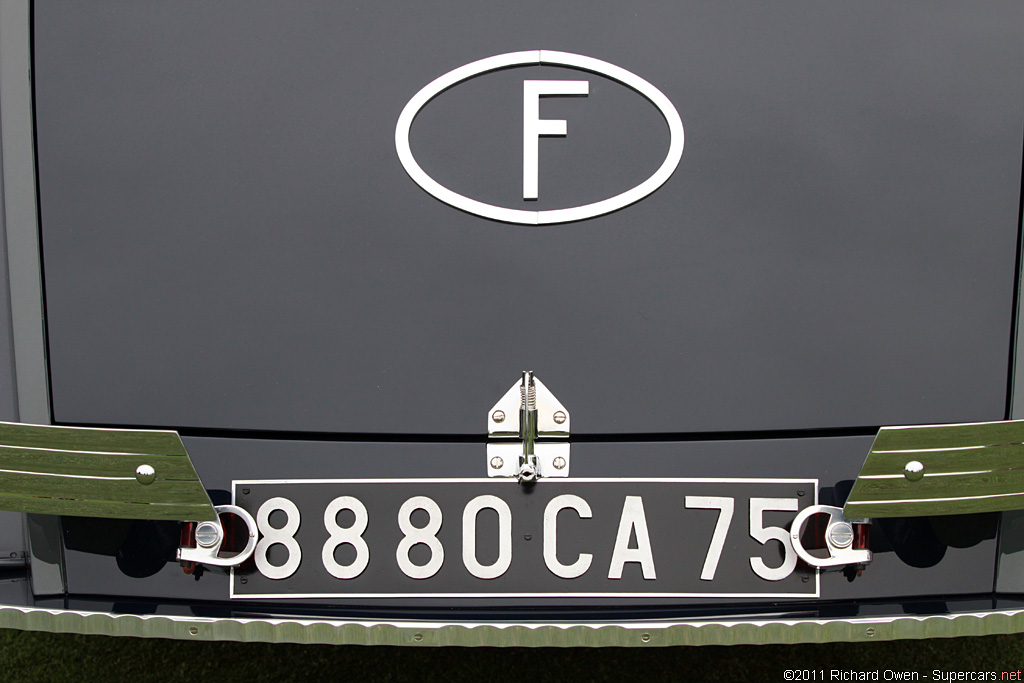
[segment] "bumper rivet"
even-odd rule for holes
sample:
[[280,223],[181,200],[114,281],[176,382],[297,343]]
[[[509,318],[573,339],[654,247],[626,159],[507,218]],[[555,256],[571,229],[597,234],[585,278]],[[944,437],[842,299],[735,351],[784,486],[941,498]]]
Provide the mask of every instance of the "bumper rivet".
[[419,633],[417,633],[413,636],[413,640],[416,642],[421,642],[423,639],[423,635]]
[[912,481],[918,481],[922,479],[924,475],[924,465],[920,462],[915,460],[907,463],[904,468],[904,475],[907,480]]
[[641,635],[641,641],[645,643],[649,642],[651,638],[650,634],[646,633],[645,633]]
[[146,463],[138,466],[135,472],[135,478],[140,484],[149,485],[153,483],[156,479],[156,473],[154,468]]

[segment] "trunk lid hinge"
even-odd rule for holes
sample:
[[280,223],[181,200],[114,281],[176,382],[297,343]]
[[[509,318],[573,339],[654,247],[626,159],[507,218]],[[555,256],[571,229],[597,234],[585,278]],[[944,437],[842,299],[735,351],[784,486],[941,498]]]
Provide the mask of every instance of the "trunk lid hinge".
[[531,484],[541,477],[567,477],[569,470],[569,453],[570,415],[562,404],[531,371],[524,371],[521,380],[512,386],[488,413],[487,474],[491,477],[516,477],[521,484]]

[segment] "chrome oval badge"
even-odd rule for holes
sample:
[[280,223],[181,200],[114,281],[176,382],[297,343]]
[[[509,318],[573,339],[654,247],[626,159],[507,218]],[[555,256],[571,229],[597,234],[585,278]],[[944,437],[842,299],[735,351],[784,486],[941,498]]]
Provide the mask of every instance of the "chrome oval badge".
[[[680,160],[684,142],[683,125],[676,109],[663,93],[647,81],[624,69],[600,60],[570,53],[544,50],[532,50],[498,55],[479,60],[450,71],[425,86],[407,103],[398,119],[395,134],[395,144],[400,161],[408,174],[422,189],[441,201],[466,212],[502,222],[531,225],[553,224],[584,220],[619,210],[642,199],[656,190],[672,175]],[[642,95],[660,111],[670,129],[669,149],[660,167],[642,183],[613,197],[581,206],[560,209],[533,211],[499,207],[472,199],[446,188],[424,172],[413,156],[410,145],[410,134],[413,121],[424,106],[444,91],[461,82],[482,74],[505,68],[537,65],[565,67],[599,74],[622,84]],[[565,135],[565,121],[540,119],[536,106],[539,97],[546,95],[587,95],[587,81],[524,81],[524,199],[536,198],[536,139],[542,135]]]

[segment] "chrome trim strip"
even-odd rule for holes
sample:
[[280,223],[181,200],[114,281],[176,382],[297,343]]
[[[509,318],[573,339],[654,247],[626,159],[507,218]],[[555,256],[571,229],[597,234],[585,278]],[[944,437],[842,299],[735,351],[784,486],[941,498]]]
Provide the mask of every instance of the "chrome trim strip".
[[118,477],[98,476],[52,473],[38,472],[23,470],[18,470],[0,469],[0,473],[18,474],[40,476],[67,478],[94,480],[119,481],[133,481],[136,477]]
[[8,268],[12,311],[18,416],[19,421],[46,424],[51,422],[47,361],[45,355],[45,323],[43,310],[40,238],[36,200],[37,183],[34,150],[34,121],[31,74],[30,9],[28,0],[4,0],[0,5],[0,133],[2,137],[4,202],[6,225]]
[[1024,609],[922,616],[872,617],[845,619],[745,619],[710,621],[681,621],[508,623],[478,622],[335,620],[262,618],[212,618],[154,615],[112,615],[106,613],[7,606],[0,608],[0,627],[51,632],[211,641],[216,640],[281,643],[431,646],[568,647],[632,646],[643,647],[690,645],[786,644],[953,637],[1018,633],[1024,631]]
[[[130,456],[139,455],[138,453],[111,451],[97,451],[67,448],[50,448],[3,444],[3,449],[10,449],[27,451],[50,452],[67,452],[71,451],[77,454],[98,455],[125,456]],[[0,424],[12,424],[5,422],[0,422]]]
[[[987,474],[1000,471],[1007,471],[1022,468],[1003,468],[999,469],[993,469],[970,471],[938,473],[924,473],[922,477],[936,477],[961,476]],[[871,479],[875,480],[894,479],[906,478],[904,474],[892,474],[890,475],[863,475],[858,478],[863,479]]]
[[[45,326],[38,214],[32,79],[30,0],[1,0],[0,5],[0,151],[3,155],[2,174],[4,219],[6,238],[14,369],[13,385],[17,408],[14,418],[21,421],[43,424],[51,423],[48,371],[45,340]],[[60,523],[56,517],[30,515],[26,525],[31,555],[31,580],[34,594],[62,594],[65,589]]]
[[[905,498],[885,500],[871,500],[870,505],[903,504],[945,502],[960,502],[974,500],[981,500],[1010,497],[1015,496],[1024,496],[1024,491],[1008,493],[991,494],[972,496],[951,497],[937,498]],[[946,514],[956,514],[959,512],[955,508],[951,508]]]

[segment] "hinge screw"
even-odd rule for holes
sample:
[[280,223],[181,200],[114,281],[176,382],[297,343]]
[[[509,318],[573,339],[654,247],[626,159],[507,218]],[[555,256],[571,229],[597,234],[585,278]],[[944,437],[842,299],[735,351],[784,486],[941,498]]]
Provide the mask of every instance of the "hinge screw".
[[555,468],[560,470],[565,468],[566,464],[565,458],[561,456],[558,456],[553,459],[552,463]]
[[491,468],[497,470],[502,468],[504,463],[502,458],[498,456],[494,456],[490,461]]
[[503,410],[496,410],[492,415],[492,420],[497,423],[500,423],[504,421],[506,416]]
[[562,411],[556,411],[553,416],[554,422],[557,424],[563,424],[567,418],[566,414]]

